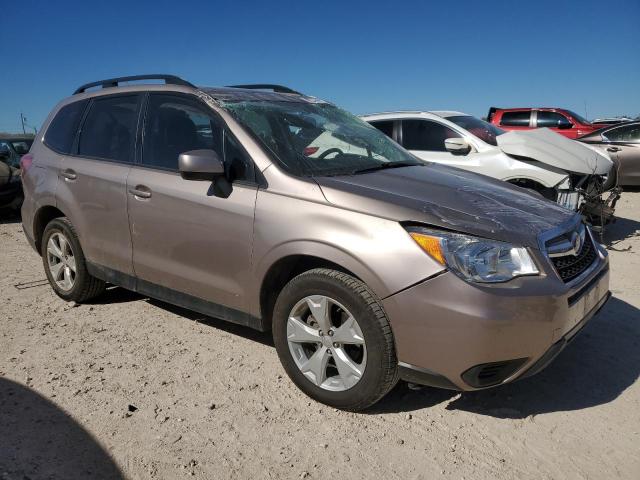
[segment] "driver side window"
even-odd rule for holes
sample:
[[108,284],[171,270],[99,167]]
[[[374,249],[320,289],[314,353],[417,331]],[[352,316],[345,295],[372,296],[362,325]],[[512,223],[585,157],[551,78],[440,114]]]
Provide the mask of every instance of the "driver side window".
[[147,110],[143,143],[142,163],[149,166],[174,171],[178,171],[178,158],[180,154],[192,150],[207,149],[215,151],[224,161],[226,172],[230,181],[255,181],[253,162],[231,134],[224,130],[219,119],[203,105],[196,100],[169,94],[151,94]]
[[437,152],[446,152],[445,144],[445,140],[451,138],[461,138],[461,136],[453,130],[446,126],[433,121],[425,120],[402,120],[402,145],[408,150],[428,151]]
[[565,116],[560,114],[560,113],[548,111],[537,111],[537,127],[540,128],[546,127],[551,128],[570,128],[573,126],[569,120]]

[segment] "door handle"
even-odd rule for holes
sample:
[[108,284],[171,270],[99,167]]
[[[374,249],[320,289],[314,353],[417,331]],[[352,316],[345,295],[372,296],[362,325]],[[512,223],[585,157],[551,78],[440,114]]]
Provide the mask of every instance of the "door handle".
[[621,148],[619,147],[611,146],[607,148],[607,151],[612,152],[617,152],[621,150]]
[[151,198],[152,194],[149,188],[143,185],[138,185],[134,188],[130,188],[128,192],[138,198],[145,199]]
[[62,171],[61,170],[60,175],[66,180],[76,180],[77,178],[77,174],[74,170],[70,169],[66,169]]

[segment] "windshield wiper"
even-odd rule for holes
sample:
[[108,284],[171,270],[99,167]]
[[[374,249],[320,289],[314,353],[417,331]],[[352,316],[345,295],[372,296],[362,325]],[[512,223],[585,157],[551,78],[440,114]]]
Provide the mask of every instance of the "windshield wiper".
[[420,166],[425,164],[418,162],[388,162],[386,163],[382,163],[378,165],[371,167],[360,169],[354,170],[350,172],[353,176],[354,175],[365,173],[387,169],[404,167],[415,166]]

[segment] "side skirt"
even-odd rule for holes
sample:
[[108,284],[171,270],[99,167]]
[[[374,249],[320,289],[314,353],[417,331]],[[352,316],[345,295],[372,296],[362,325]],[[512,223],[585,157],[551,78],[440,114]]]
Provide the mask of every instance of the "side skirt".
[[215,318],[224,320],[233,323],[249,327],[258,331],[265,332],[269,330],[268,325],[260,318],[255,317],[247,313],[218,304],[140,279],[133,276],[92,263],[87,262],[87,269],[91,275],[104,281],[141,294],[156,299]]

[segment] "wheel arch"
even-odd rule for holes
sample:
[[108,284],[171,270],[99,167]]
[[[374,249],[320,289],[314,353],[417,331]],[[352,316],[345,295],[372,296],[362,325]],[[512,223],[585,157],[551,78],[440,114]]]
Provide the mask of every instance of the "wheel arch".
[[307,271],[318,268],[327,268],[341,272],[350,275],[366,284],[360,276],[344,266],[326,258],[310,254],[302,254],[298,253],[284,256],[280,258],[271,265],[265,273],[260,284],[259,293],[259,315],[267,325],[271,325],[273,311],[277,298],[279,294],[286,284],[298,275]]
[[66,216],[64,212],[55,206],[51,205],[46,205],[40,207],[36,212],[34,216],[33,225],[34,243],[39,254],[41,254],[41,245],[44,231],[48,223],[54,219]]
[[511,178],[513,179],[506,180],[507,182],[522,188],[536,192],[548,200],[555,201],[557,197],[557,192],[556,188],[552,186],[550,187],[546,186],[538,181],[537,179],[533,179],[524,177]]

